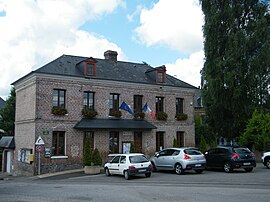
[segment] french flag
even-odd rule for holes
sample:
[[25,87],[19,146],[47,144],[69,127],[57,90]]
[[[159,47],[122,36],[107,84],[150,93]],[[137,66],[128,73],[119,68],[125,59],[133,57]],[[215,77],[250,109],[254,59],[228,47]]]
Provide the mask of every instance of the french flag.
[[154,118],[155,118],[155,114],[150,108],[147,103],[148,102],[146,102],[143,108],[143,110],[144,112],[149,114]]

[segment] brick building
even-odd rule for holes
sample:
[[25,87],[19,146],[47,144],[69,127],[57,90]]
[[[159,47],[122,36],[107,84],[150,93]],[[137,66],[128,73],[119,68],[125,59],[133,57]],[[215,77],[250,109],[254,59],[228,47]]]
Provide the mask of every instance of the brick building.
[[[149,156],[164,147],[172,147],[175,138],[180,146],[195,146],[194,114],[193,99],[196,88],[184,82],[166,74],[166,67],[162,66],[154,68],[146,64],[117,61],[117,51],[105,51],[105,59],[89,58],[68,55],[64,55],[21,78],[13,83],[16,90],[16,109],[15,136],[16,146],[13,163],[13,175],[37,175],[37,153],[35,149],[35,143],[39,136],[44,140],[44,147],[41,153],[41,174],[46,173],[78,168],[82,167],[83,144],[86,138],[90,138],[92,148],[98,148],[104,161],[109,153],[119,153],[128,152],[131,144],[135,147],[136,152],[142,152]],[[134,118],[129,112],[118,108],[125,101],[135,113],[135,116],[140,115],[146,103],[156,116],[146,113],[144,118]],[[180,113],[186,114],[183,119],[176,120],[175,116]],[[87,113],[95,118],[86,117]],[[97,111],[97,116],[93,111]]]

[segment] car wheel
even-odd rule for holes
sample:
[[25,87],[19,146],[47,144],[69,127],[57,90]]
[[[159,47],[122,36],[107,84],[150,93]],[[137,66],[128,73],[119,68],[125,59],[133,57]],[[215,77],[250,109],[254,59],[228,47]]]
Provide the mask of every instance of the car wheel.
[[175,166],[175,170],[176,174],[180,175],[181,174],[183,173],[183,169],[181,165],[182,164],[178,164]]
[[105,172],[106,176],[111,176],[111,175],[108,168],[105,168]]
[[157,170],[155,165],[154,162],[151,162],[151,163],[153,167],[153,172],[156,172]]
[[200,174],[204,171],[201,169],[200,170],[196,170],[194,171],[198,174]]
[[229,173],[233,171],[231,164],[228,162],[227,161],[224,165],[224,171],[227,173]]
[[270,168],[270,158],[268,158],[264,161],[266,161],[266,166],[269,170]]
[[246,173],[247,172],[250,172],[254,169],[252,168],[245,168]]
[[130,179],[130,175],[129,175],[128,171],[124,171],[124,176],[126,180],[129,180]]
[[149,173],[145,173],[145,175],[148,179],[151,175],[151,172]]

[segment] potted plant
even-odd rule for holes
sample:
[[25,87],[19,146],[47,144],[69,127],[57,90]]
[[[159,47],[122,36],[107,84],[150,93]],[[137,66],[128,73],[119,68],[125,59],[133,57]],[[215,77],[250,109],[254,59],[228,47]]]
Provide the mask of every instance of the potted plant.
[[101,169],[102,160],[100,156],[100,154],[97,148],[95,148],[93,152],[91,151],[90,146],[90,140],[87,139],[85,142],[83,155],[84,173],[87,174],[99,174]]
[[120,112],[119,110],[117,111],[113,109],[111,110],[110,111],[109,115],[112,116],[119,118],[122,116],[121,110]]
[[51,109],[52,114],[62,116],[60,115],[64,115],[68,113],[66,109],[62,107],[53,106],[52,111]]
[[187,114],[181,113],[177,113],[175,116],[175,118],[179,121],[183,120],[187,120],[188,116]]
[[138,118],[143,119],[145,118],[145,112],[135,112],[134,114],[134,118],[136,119],[140,119]]
[[166,121],[168,116],[166,112],[156,112],[156,116],[157,120],[159,120]]
[[98,114],[94,109],[85,108],[83,109],[82,110],[82,115],[87,118],[92,118],[96,117],[97,113]]

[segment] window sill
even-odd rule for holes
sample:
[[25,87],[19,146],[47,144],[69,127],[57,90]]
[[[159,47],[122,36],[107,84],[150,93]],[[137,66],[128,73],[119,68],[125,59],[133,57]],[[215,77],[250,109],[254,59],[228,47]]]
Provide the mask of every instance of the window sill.
[[51,156],[51,159],[67,159],[69,157],[67,156]]

